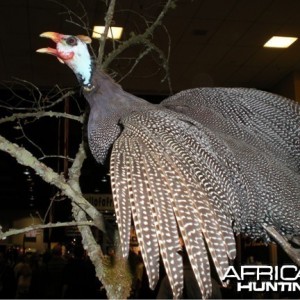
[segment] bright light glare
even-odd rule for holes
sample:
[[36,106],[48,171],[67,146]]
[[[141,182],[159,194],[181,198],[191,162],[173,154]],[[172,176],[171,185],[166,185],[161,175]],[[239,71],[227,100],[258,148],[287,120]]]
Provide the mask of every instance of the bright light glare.
[[295,42],[298,38],[296,37],[289,37],[277,36],[273,36],[272,38],[267,41],[264,45],[264,47],[277,48],[286,48],[288,47]]
[[[108,32],[108,38],[112,38],[116,40],[120,39],[123,31],[123,27],[113,27],[115,26],[111,27],[110,28]],[[100,38],[101,34],[105,33],[104,32],[105,26],[94,26],[92,36],[94,38]]]

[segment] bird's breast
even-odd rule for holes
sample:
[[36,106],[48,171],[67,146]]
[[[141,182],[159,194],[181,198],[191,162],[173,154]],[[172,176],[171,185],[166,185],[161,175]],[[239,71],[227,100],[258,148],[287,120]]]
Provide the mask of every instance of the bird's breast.
[[102,120],[97,123],[95,122],[89,123],[88,130],[88,140],[90,149],[93,156],[97,162],[103,164],[107,159],[111,148],[113,144],[120,134],[121,130],[120,126],[116,123],[112,123],[108,118],[107,120]]

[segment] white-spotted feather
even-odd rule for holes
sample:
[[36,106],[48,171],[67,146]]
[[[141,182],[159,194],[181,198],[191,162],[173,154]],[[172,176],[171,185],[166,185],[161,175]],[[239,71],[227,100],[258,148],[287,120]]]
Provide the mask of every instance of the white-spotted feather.
[[127,174],[123,164],[125,160],[124,158],[124,154],[121,150],[123,146],[116,143],[115,147],[116,151],[113,152],[111,156],[111,162],[110,173],[111,179],[112,193],[114,201],[114,205],[116,216],[117,221],[120,234],[120,238],[123,255],[127,256],[129,252],[130,226],[131,228],[131,210],[129,196],[129,192],[126,179]]
[[[232,242],[233,234],[231,229],[230,235],[227,231],[230,226],[230,220],[220,222],[226,230],[222,230],[219,224],[221,213],[210,212],[210,209],[215,210],[216,206],[210,203],[211,199],[208,195],[203,177],[194,175],[201,172],[192,154],[194,152],[193,143],[188,143],[193,149],[186,150],[182,142],[185,132],[186,123],[175,118],[166,123],[162,123],[164,112],[151,111],[145,116],[137,114],[126,120],[127,128],[117,142],[129,143],[132,147],[117,147],[118,151],[126,152],[126,160],[123,165],[131,165],[131,175],[128,167],[124,166],[128,178],[127,183],[134,193],[141,190],[138,185],[148,183],[149,189],[143,188],[150,206],[147,214],[152,214],[161,253],[173,292],[174,297],[179,297],[182,290],[182,265],[176,252],[179,244],[179,236],[177,232],[178,227],[185,243],[190,261],[203,296],[208,297],[211,293],[211,277],[208,255],[206,248],[207,245],[220,277],[224,274],[224,271],[228,265],[228,261],[234,254],[227,249],[232,249],[235,245],[227,245],[228,241]],[[145,236],[142,232],[138,200],[131,196],[131,209],[134,216],[135,224],[138,229],[142,247],[145,247]],[[146,119],[151,120],[151,124],[161,124],[160,128],[152,125],[147,127]],[[207,163],[203,162],[202,167],[204,173]],[[144,167],[142,176],[140,165]],[[142,253],[147,256],[145,248]],[[148,258],[144,257],[147,265]],[[196,138],[189,135],[190,139]],[[173,134],[167,134],[172,130]],[[148,270],[150,277],[152,272]]]

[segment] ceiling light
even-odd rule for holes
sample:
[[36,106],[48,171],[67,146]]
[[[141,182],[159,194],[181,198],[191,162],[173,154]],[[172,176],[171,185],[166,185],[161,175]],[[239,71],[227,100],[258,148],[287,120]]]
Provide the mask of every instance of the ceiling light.
[[[109,28],[108,34],[108,38],[112,38],[116,40],[120,39],[123,31],[123,27],[115,27],[113,26]],[[104,33],[105,27],[106,26],[94,26],[92,36],[94,38],[100,38],[100,36]]]
[[272,38],[267,41],[264,45],[264,47],[277,48],[286,48],[288,47],[295,42],[298,38],[296,37],[291,37],[277,36],[273,36]]

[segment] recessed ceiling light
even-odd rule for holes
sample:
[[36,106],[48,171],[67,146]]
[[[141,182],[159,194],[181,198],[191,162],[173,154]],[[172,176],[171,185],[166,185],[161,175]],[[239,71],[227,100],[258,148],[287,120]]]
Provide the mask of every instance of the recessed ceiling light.
[[286,48],[288,47],[295,42],[298,38],[296,37],[277,36],[273,36],[272,38],[267,41],[264,45],[264,47],[277,48]]
[[[123,27],[117,27],[111,26],[108,32],[108,38],[112,38],[116,40],[120,39],[123,31]],[[103,34],[105,29],[105,26],[94,26],[92,36],[94,38],[100,38],[101,34]]]

